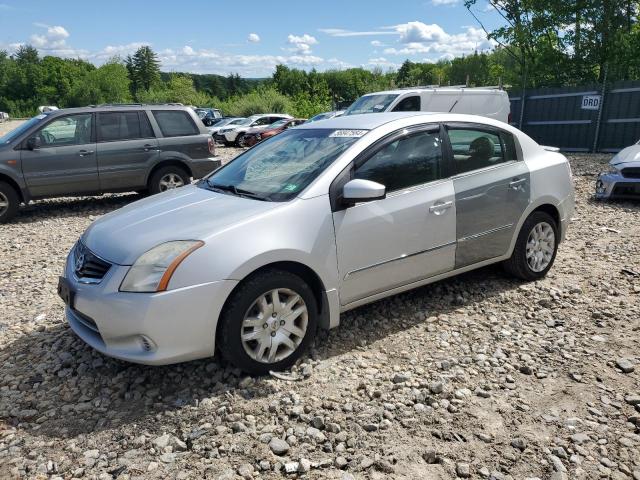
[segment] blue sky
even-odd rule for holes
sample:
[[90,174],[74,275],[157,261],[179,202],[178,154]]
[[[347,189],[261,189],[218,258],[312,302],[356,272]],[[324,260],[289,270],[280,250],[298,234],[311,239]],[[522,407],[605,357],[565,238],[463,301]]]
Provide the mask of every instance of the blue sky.
[[[12,52],[21,44],[33,44],[44,54],[82,58],[99,65],[114,55],[126,56],[141,45],[150,45],[160,56],[162,71],[228,74],[234,72],[246,77],[268,77],[279,62],[298,68],[322,70],[354,66],[390,68],[396,68],[407,58],[414,61],[433,61],[492,48],[483,32],[463,5],[463,0],[318,0],[314,2],[281,0],[269,2],[248,0],[236,2],[184,0],[180,2],[159,0],[153,2],[114,0],[102,2],[67,0],[0,0],[0,48]],[[485,0],[479,0],[474,12],[491,28],[499,25],[499,17],[489,9]]]

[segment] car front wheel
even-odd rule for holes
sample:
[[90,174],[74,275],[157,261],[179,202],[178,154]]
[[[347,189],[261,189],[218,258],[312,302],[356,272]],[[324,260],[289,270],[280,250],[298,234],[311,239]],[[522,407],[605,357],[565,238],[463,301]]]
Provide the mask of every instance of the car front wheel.
[[14,218],[18,211],[18,207],[20,200],[17,192],[11,185],[5,182],[0,182],[0,224],[5,223]]
[[242,148],[246,146],[245,143],[245,135],[243,134],[239,134],[236,139],[236,146]]
[[558,227],[552,216],[542,211],[535,211],[525,221],[519,233],[512,256],[504,264],[505,269],[511,274],[521,279],[529,281],[535,280],[545,277],[553,264],[556,256],[559,240]]
[[258,274],[244,281],[230,297],[221,316],[217,340],[220,351],[225,360],[248,373],[258,375],[266,374],[271,370],[282,370],[292,366],[303,353],[315,336],[318,320],[317,302],[311,289],[306,282],[296,275],[289,272],[278,270],[270,270]]

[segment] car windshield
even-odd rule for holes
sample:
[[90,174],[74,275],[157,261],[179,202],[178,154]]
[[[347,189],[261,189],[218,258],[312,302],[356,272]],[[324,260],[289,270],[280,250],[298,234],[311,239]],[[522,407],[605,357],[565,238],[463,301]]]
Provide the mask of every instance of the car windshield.
[[5,144],[9,143],[19,136],[24,132],[31,128],[32,126],[37,124],[48,116],[45,114],[41,114],[23,123],[13,130],[9,132],[0,138],[0,144]]
[[321,113],[314,116],[307,121],[308,122],[312,122],[317,121],[328,118],[328,117],[332,114],[324,112],[326,113]]
[[367,130],[301,129],[288,130],[261,143],[248,150],[201,182],[200,186],[216,191],[267,201],[286,201],[298,195],[348,148],[364,134]]
[[378,94],[376,95],[366,95],[361,97],[357,100],[347,109],[343,115],[349,115],[369,113],[376,113],[385,111],[389,106],[398,96],[398,94]]

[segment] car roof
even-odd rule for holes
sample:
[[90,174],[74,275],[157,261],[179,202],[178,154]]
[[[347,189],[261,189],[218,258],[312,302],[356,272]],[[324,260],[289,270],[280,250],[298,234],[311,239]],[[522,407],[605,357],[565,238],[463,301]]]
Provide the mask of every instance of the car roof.
[[295,128],[318,129],[316,128],[333,129],[353,129],[372,130],[389,123],[409,118],[415,117],[415,124],[426,123],[451,122],[460,122],[481,124],[489,126],[495,126],[513,132],[518,130],[501,121],[482,116],[475,115],[439,112],[384,112],[382,113],[373,113],[341,116],[309,123],[305,123]]
[[471,87],[473,88],[466,87],[444,86],[442,87],[409,87],[405,88],[381,91],[364,94],[363,96],[384,95],[389,95],[393,94],[397,95],[409,93],[418,93],[427,91],[431,92],[440,91],[459,92],[463,91],[466,93],[474,93],[499,92],[503,90],[492,87]]
[[189,107],[165,104],[111,104],[109,105],[94,105],[83,107],[65,108],[52,111],[46,113],[52,116],[56,116],[65,115],[73,113],[104,112],[149,109],[176,110],[184,111],[189,109]]

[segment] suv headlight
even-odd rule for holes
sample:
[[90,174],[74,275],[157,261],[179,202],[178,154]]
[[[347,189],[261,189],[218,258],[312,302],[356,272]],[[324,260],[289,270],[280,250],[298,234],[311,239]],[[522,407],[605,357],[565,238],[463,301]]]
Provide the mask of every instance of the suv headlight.
[[156,292],[165,291],[174,272],[181,262],[194,251],[204,245],[203,241],[182,240],[167,242],[159,245],[142,254],[130,268],[125,277],[120,287],[120,291],[127,292]]
[[613,165],[609,165],[608,168],[605,173],[610,174],[619,174],[619,170],[614,166]]

